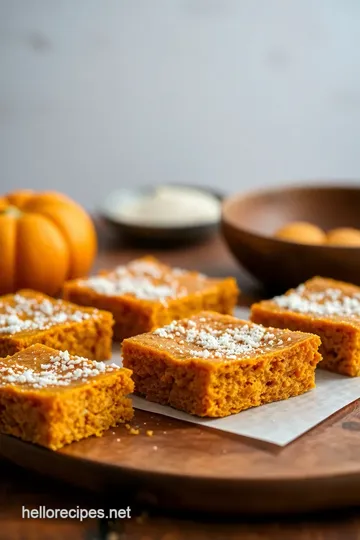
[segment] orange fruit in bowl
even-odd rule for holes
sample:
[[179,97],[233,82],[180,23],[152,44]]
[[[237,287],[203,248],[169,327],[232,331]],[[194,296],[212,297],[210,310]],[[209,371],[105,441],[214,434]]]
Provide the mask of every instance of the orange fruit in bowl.
[[353,228],[349,228],[343,227],[345,228],[338,228],[331,230],[327,233],[326,242],[330,245],[339,246],[360,247],[360,230]]
[[300,222],[292,222],[284,226],[277,230],[274,236],[279,239],[296,243],[309,244],[321,244],[325,243],[326,239],[325,233],[322,229],[311,223],[299,221]]

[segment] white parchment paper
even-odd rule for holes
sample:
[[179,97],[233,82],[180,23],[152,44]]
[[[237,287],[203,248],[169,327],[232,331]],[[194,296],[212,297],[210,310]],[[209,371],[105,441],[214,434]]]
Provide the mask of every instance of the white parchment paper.
[[[318,369],[316,373],[316,388],[305,394],[283,401],[272,403],[244,411],[235,415],[219,419],[207,419],[195,417],[186,413],[178,411],[170,407],[149,402],[137,396],[133,396],[133,403],[135,408],[220,430],[268,442],[280,446],[284,446],[314,427],[328,417],[360,397],[360,378],[352,378],[331,373],[324,370]],[[248,319],[248,310],[239,309],[235,315],[244,319]],[[112,361],[121,365],[121,358],[119,350],[114,351]]]

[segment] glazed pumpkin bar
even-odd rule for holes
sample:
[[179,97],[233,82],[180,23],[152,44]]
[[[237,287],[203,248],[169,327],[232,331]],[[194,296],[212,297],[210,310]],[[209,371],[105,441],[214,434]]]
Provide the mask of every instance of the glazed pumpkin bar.
[[235,278],[217,279],[209,278],[197,272],[191,272],[177,268],[172,268],[160,262],[154,258],[149,256],[132,261],[126,266],[120,266],[111,272],[103,272],[96,276],[88,279],[70,281],[65,284],[63,297],[81,305],[92,306],[112,312],[115,320],[114,333],[114,338],[119,340],[153,330],[169,323],[173,320],[184,318],[203,310],[210,310],[226,314],[231,314],[236,304],[239,293]]
[[174,322],[153,332],[127,339],[123,343],[123,365],[132,370],[136,391],[152,401],[171,406],[194,415],[212,417],[223,417],[252,407],[302,394],[315,386],[314,377],[315,368],[321,357],[318,351],[320,339],[313,335],[276,329],[269,329],[229,316],[208,312],[204,312],[187,319]]
[[318,366],[328,370],[351,376],[360,376],[360,288],[350,284],[321,277],[315,277],[280,296],[253,305],[251,309],[251,320],[265,325],[313,333],[319,335],[322,344],[320,349],[323,359]]
[[66,444],[94,435],[99,436],[107,429],[132,418],[133,412],[131,399],[126,396],[134,390],[130,370],[72,355],[65,351],[60,351],[38,344],[32,346],[5,359],[0,359],[0,432],[18,437],[24,440],[55,450]]
[[112,350],[112,334],[113,318],[111,313],[90,308],[84,308],[62,300],[56,300],[41,293],[29,290],[20,290],[17,294],[0,297],[0,357],[11,355],[26,348],[32,344],[39,343],[61,350],[67,350],[71,353],[93,359],[101,360],[110,359]]

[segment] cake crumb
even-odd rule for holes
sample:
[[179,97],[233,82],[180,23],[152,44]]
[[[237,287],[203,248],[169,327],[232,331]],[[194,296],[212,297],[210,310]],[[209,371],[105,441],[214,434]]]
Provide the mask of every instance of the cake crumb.
[[153,446],[153,450],[158,450],[158,447],[157,446]]
[[125,424],[125,428],[128,430],[131,435],[139,435],[140,433],[140,429],[132,427],[130,424]]
[[153,430],[148,430],[147,429],[146,434],[148,437],[152,437],[153,435]]

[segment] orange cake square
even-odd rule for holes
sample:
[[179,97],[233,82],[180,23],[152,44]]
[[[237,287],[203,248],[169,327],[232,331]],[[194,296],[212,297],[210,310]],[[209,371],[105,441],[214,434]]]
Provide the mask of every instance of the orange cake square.
[[199,273],[170,267],[149,256],[135,260],[126,266],[120,266],[110,272],[103,272],[96,276],[86,279],[69,281],[65,284],[63,297],[81,305],[92,306],[112,312],[115,320],[114,335],[115,339],[119,340],[146,332],[169,323],[173,320],[189,316],[203,310],[210,310],[226,314],[231,314],[236,304],[239,293],[235,278],[217,279],[209,278]]
[[71,353],[93,359],[101,360],[110,359],[112,350],[112,334],[113,318],[111,313],[90,308],[83,308],[63,300],[51,298],[41,293],[29,290],[20,290],[17,294],[0,297],[0,357],[11,355],[26,348],[32,344],[39,343],[61,350],[67,350]]
[[252,407],[302,394],[315,386],[315,368],[321,357],[318,351],[320,339],[315,335],[276,329],[267,329],[262,326],[217,313],[203,312],[188,319],[174,322],[153,332],[123,340],[123,365],[132,370],[136,391],[152,401],[171,406],[197,416],[223,417]]
[[133,383],[131,379],[131,371],[125,368],[120,368],[114,364],[109,365],[77,356],[72,356],[66,351],[59,351],[37,344],[17,353],[13,356],[0,360],[0,432],[18,437],[24,440],[56,450],[66,444],[94,435],[99,436],[107,429],[132,418],[133,414],[132,401],[126,396],[133,391]]
[[251,320],[262,325],[314,333],[320,336],[322,345],[320,349],[323,359],[318,366],[335,372],[351,376],[360,376],[360,288],[350,284],[321,277],[314,277],[296,288],[290,290],[281,296],[254,304],[251,309]]

